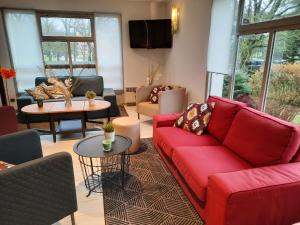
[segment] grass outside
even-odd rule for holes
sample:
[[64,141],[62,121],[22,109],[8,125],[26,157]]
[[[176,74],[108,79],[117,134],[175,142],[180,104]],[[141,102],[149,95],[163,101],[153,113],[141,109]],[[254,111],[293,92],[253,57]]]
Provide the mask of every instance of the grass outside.
[[294,123],[298,125],[300,125],[300,113],[298,113],[292,121]]

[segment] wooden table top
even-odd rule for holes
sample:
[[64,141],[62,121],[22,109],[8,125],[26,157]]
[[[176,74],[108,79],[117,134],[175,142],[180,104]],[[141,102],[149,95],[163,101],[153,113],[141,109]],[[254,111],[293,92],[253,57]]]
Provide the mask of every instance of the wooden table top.
[[38,105],[37,104],[33,104],[25,106],[20,110],[24,113],[31,114],[45,114],[58,113],[79,112],[85,112],[103,110],[109,108],[111,105],[111,103],[107,101],[101,100],[95,100],[95,104],[94,106],[90,106],[88,102],[89,101],[72,101],[72,106],[68,107],[66,107],[64,102],[45,102],[43,103],[43,107],[38,107]]

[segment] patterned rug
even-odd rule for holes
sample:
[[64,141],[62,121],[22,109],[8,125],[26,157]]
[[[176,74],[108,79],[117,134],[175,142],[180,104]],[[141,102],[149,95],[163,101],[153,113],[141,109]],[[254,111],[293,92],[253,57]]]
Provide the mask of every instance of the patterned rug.
[[199,225],[204,224],[192,206],[169,170],[153,147],[152,143],[152,139],[142,139],[142,144],[140,153],[131,156],[130,174],[127,178],[124,190],[122,189],[116,189],[113,191],[108,187],[104,187],[103,194],[106,225]]

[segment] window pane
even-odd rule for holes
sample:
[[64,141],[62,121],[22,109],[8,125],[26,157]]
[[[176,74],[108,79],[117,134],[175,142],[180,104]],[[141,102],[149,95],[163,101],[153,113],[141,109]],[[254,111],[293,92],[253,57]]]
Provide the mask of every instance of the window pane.
[[232,77],[226,74],[217,73],[213,72],[209,72],[209,91],[208,95],[215,96],[223,97],[228,98],[229,96],[229,85],[231,78]]
[[54,65],[65,64],[69,64],[69,58],[68,51],[68,47],[66,42],[43,42],[42,45],[44,61],[46,65]]
[[69,76],[70,74],[70,69],[46,69],[46,75],[49,76]]
[[71,47],[72,63],[75,64],[95,64],[94,44],[95,43],[89,42],[73,42],[71,43]]
[[47,36],[64,36],[85,37],[91,37],[91,24],[90,19],[78,18],[72,18],[50,17],[41,17],[41,19],[42,35]]
[[22,92],[26,89],[34,87],[34,81],[35,77],[39,76],[43,76],[43,69],[44,65],[43,65],[41,48],[35,13],[33,11],[23,10],[5,10],[4,12],[9,44],[14,68],[16,71],[16,77],[18,89],[19,92]]
[[234,95],[234,99],[248,103],[248,105],[254,108],[258,107],[259,98],[261,90],[265,59],[266,55],[267,48],[268,42],[268,34],[259,34],[257,35],[249,35],[240,37],[239,42],[236,68],[235,73]]
[[73,76],[89,76],[93,75],[93,76],[97,74],[96,71],[96,69],[94,68],[75,68],[77,69],[73,69]]
[[117,89],[123,89],[122,51],[121,40],[121,29],[120,18],[118,15],[96,14],[95,21],[96,30],[97,48],[97,63],[99,67],[98,72],[103,76],[105,85],[112,88]]
[[296,30],[294,31],[285,31],[277,33],[274,46],[270,77],[266,102],[266,106],[265,110],[269,113],[284,120],[291,121],[300,125],[300,30]]
[[283,18],[293,16],[300,15],[300,7],[299,0],[264,0],[260,1],[252,0],[245,0],[245,3],[243,13],[243,24],[255,23],[260,22]]

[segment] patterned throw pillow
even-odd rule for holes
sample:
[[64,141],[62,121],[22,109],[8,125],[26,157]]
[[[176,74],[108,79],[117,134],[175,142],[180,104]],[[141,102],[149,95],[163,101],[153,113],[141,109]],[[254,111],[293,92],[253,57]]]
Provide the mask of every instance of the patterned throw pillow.
[[63,98],[64,96],[63,92],[56,86],[54,85],[49,85],[49,86],[44,83],[41,84],[44,90],[44,91],[49,97],[54,99]]
[[200,135],[203,133],[207,126],[209,122],[215,103],[202,103],[204,104],[196,103],[191,103],[180,116],[177,120],[174,125],[175,126],[196,134],[196,135]]
[[171,86],[160,86],[153,88],[153,90],[151,91],[150,98],[150,102],[153,104],[157,104],[158,102],[159,97],[159,93],[167,90],[171,90],[174,88]]
[[28,94],[34,97],[34,99],[45,99],[43,100],[49,99],[49,95],[48,97],[47,93],[45,93],[43,86],[44,85],[46,84],[43,83],[39,85],[34,88],[25,90]]

